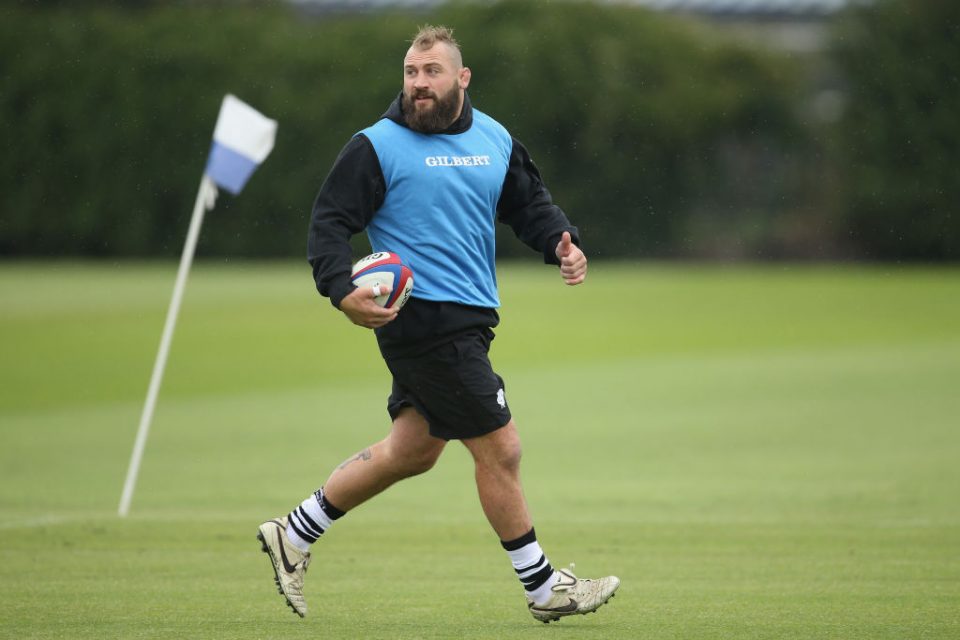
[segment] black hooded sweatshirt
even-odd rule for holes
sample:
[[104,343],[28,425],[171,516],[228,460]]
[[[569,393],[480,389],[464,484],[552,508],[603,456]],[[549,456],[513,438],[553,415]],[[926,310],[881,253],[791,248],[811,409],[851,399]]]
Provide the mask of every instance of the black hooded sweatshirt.
[[[387,189],[378,158],[370,141],[360,132],[348,142],[337,157],[314,202],[308,237],[308,260],[312,267],[317,290],[339,308],[340,300],[355,289],[350,280],[352,258],[349,240],[355,234],[363,231],[384,201]],[[513,138],[512,151],[496,211],[498,220],[511,226],[518,238],[542,255],[546,264],[560,264],[554,252],[564,230],[570,232],[574,243],[580,245],[578,229],[571,225],[563,211],[555,204],[527,150],[517,139]],[[500,322],[496,309],[417,299],[415,291],[395,320],[375,332],[384,358],[414,356],[468,330],[493,328]],[[473,124],[473,110],[468,96],[464,93],[464,103],[459,118],[444,131],[434,135],[450,135],[467,131]],[[405,127],[400,94],[381,117]]]

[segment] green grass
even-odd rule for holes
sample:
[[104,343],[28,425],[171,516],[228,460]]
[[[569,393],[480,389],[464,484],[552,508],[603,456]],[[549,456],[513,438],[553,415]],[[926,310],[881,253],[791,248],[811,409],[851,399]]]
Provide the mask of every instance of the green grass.
[[432,472],[401,484],[342,519],[320,544],[306,584],[311,616],[301,621],[284,608],[254,537],[258,521],[287,511],[323,481],[330,468],[386,432],[387,376],[370,333],[352,326],[315,293],[305,264],[199,264],[189,283],[130,518],[115,514],[176,270],[168,264],[9,264],[0,272],[0,638],[957,638],[960,626],[960,270],[889,267],[738,267],[594,264],[586,287],[565,288],[549,267],[502,266],[503,324],[491,351],[525,442],[524,477],[540,539],[554,564],[573,562],[584,576],[617,573],[624,583],[616,599],[597,614],[543,626],[529,618],[509,563],[480,513],[467,453],[454,443]]

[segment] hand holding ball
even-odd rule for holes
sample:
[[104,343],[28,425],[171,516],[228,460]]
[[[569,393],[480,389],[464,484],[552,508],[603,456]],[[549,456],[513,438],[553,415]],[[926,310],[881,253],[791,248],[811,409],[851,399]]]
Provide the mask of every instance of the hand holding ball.
[[[409,267],[405,266],[400,257],[393,253],[387,252],[378,252],[365,257],[360,260],[352,267],[352,283],[358,287],[371,287],[375,296],[374,301],[382,307],[400,309],[407,301],[413,288],[413,274]],[[391,288],[389,293],[380,294],[381,285]]]

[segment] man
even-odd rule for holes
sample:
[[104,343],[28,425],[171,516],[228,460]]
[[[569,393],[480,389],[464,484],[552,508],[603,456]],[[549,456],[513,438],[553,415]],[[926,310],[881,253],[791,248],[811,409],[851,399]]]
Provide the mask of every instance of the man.
[[[460,440],[472,454],[481,505],[524,587],[530,613],[542,622],[594,611],[612,597],[620,582],[615,576],[584,581],[565,569],[554,570],[537,541],[519,480],[520,440],[506,401],[502,379],[493,372],[487,354],[499,316],[494,260],[494,218],[509,224],[525,243],[543,253],[545,262],[559,265],[560,275],[569,286],[583,283],[588,266],[575,229],[552,200],[525,148],[491,118],[473,108],[466,93],[472,74],[463,64],[459,47],[448,28],[427,26],[420,30],[405,56],[403,90],[380,120],[355,136],[342,150],[316,198],[309,232],[308,253],[318,290],[355,324],[375,330],[379,347],[394,380],[387,407],[393,423],[388,436],[335,468],[323,486],[287,515],[262,523],[257,534],[274,567],[277,586],[291,608],[302,617],[308,611],[302,592],[310,546],[347,512],[402,479],[425,472],[433,466],[449,440]],[[375,304],[374,288],[352,286],[350,236],[366,229],[374,251],[397,252],[412,269],[416,287],[402,312]]]

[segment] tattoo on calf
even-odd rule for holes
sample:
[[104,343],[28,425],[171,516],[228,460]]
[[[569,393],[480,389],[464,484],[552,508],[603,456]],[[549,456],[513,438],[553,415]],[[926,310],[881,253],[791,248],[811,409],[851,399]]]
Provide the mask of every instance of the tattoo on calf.
[[357,461],[369,461],[372,457],[372,451],[368,448],[360,452],[355,456],[347,460],[337,467],[342,470],[350,464]]

